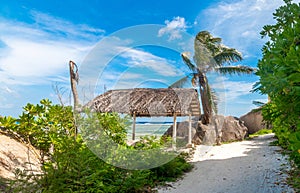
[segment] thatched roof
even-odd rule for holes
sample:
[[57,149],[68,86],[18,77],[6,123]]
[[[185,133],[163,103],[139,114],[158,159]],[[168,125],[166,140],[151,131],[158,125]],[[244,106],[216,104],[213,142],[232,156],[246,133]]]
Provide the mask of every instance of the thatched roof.
[[131,89],[111,90],[103,94],[98,96],[93,100],[86,105],[88,107],[98,112],[115,112],[133,115],[134,114],[139,117],[166,116],[173,116],[175,112],[177,116],[187,116],[191,113],[192,116],[200,116],[200,106],[198,98],[198,94],[195,89],[175,88],[162,88],[158,89],[144,88],[134,88],[136,89]]

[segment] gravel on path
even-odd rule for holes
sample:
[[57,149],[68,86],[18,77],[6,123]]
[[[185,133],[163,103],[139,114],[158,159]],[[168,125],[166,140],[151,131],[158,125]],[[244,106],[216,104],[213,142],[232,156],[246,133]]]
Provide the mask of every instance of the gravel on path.
[[171,187],[162,187],[157,191],[160,193],[293,193],[294,191],[286,182],[287,175],[286,172],[290,169],[288,159],[280,153],[281,148],[276,146],[270,146],[270,142],[275,141],[273,133],[268,135],[260,136],[251,140],[247,140],[228,144],[224,144],[220,146],[212,146],[211,148],[205,147],[207,151],[203,155],[203,146],[197,146],[192,161],[195,167],[192,171],[188,173],[179,181],[169,184]]

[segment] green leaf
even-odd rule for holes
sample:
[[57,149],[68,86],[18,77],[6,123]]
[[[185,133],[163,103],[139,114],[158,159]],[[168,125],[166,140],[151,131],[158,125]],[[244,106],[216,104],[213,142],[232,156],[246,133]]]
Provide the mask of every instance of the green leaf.
[[216,70],[218,72],[225,75],[228,74],[230,75],[235,74],[239,75],[244,74],[250,74],[254,73],[256,69],[246,66],[228,66],[224,67],[217,67]]
[[190,78],[191,74],[190,75],[190,76],[186,76],[178,80],[169,86],[169,88],[181,88],[188,82]]
[[289,75],[287,79],[291,82],[294,83],[300,83],[300,72],[296,72],[298,73],[294,73],[290,75]]

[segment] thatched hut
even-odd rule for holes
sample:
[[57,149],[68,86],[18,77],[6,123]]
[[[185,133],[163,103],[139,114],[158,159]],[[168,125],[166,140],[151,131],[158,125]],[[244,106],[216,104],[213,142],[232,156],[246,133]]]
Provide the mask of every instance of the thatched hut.
[[176,113],[177,116],[189,116],[190,113],[193,116],[200,116],[200,110],[198,96],[196,89],[174,88],[161,88],[157,89],[145,88],[136,88],[134,89],[129,89],[111,90],[103,94],[98,96],[93,100],[89,102],[87,106],[98,112],[115,112],[133,115],[140,117],[167,116],[172,116]]
[[[163,116],[167,117],[174,116],[174,129],[176,129],[176,116],[200,116],[200,106],[197,92],[195,89],[177,88],[161,88],[157,89],[149,88],[136,88],[132,89],[111,90],[103,94],[98,96],[93,100],[89,102],[86,106],[97,112],[116,112],[130,115],[134,118],[133,131],[133,141],[135,137],[135,121],[136,117],[148,117]],[[174,132],[176,136],[176,131]]]

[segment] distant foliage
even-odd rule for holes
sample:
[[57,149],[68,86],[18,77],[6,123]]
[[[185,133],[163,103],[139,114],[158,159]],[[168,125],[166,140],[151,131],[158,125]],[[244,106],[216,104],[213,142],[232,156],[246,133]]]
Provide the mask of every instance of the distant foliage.
[[[17,119],[10,117],[0,117],[0,131],[17,139],[28,146],[38,150],[40,161],[42,165],[42,175],[34,175],[24,171],[16,171],[17,180],[11,181],[10,186],[5,186],[7,192],[50,192],[48,193],[74,192],[150,192],[151,188],[167,180],[173,180],[187,171],[191,169],[191,165],[185,161],[184,155],[180,155],[168,163],[154,169],[142,170],[128,170],[116,167],[109,164],[100,159],[88,148],[81,135],[75,135],[75,121],[73,112],[71,107],[65,107],[58,105],[53,105],[50,100],[44,99],[38,105],[28,104],[24,107],[24,112]],[[150,139],[138,144],[134,147],[126,145],[126,127],[127,120],[121,118],[116,114],[94,114],[87,119],[97,120],[98,131],[100,127],[104,133],[123,148],[136,148],[142,150],[162,146],[164,141],[151,138],[144,139]],[[82,131],[86,136],[92,131],[84,130]],[[120,157],[114,157],[114,159],[120,159]],[[80,122],[80,118],[75,120]]]
[[268,36],[270,39],[263,48],[263,58],[259,61],[257,74],[260,78],[259,82],[256,85],[255,90],[268,95],[270,99],[269,103],[263,107],[263,113],[264,119],[272,123],[273,129],[277,136],[279,144],[288,149],[292,152],[291,155],[296,164],[300,165],[300,4],[292,3],[292,0],[285,0],[285,5],[278,8],[274,14],[277,23],[273,25],[266,25],[261,32],[262,36]]
[[249,135],[249,138],[253,138],[258,136],[272,133],[272,130],[268,129],[262,129],[254,133]]

